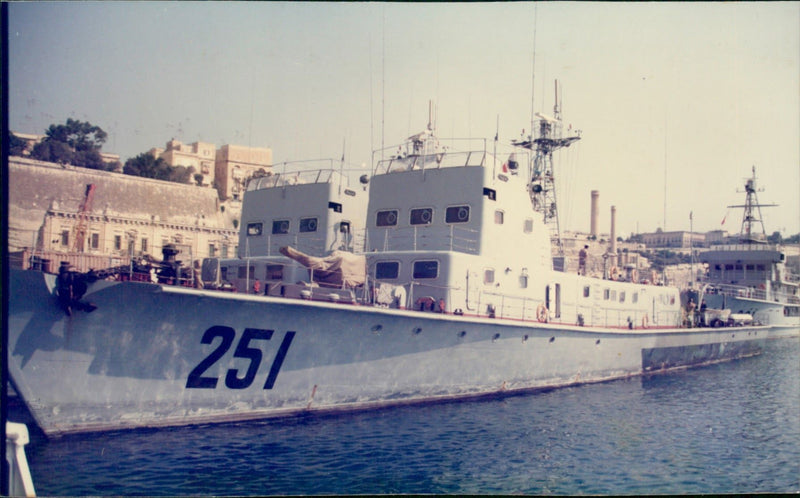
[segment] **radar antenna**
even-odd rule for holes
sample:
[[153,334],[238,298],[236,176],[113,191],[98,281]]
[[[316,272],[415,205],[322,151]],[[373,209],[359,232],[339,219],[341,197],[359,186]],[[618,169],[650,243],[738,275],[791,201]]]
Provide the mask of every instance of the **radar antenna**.
[[[766,233],[761,214],[761,207],[774,207],[778,204],[759,204],[757,196],[757,192],[763,192],[763,189],[757,188],[755,166],[752,166],[752,177],[746,180],[744,193],[746,193],[745,204],[728,206],[728,208],[744,208],[742,222],[740,232],[740,242],[751,243],[765,242],[766,238]],[[753,233],[754,225],[758,223],[761,225],[761,234]]]
[[535,152],[532,162],[532,171],[529,190],[534,210],[542,213],[544,222],[550,229],[551,237],[556,243],[560,254],[563,254],[563,247],[560,237],[560,229],[556,198],[553,152],[559,149],[568,147],[581,138],[579,130],[572,131],[570,126],[568,130],[569,136],[563,136],[563,124],[561,118],[561,103],[559,102],[558,81],[555,80],[555,100],[552,117],[539,113],[534,114],[538,118],[538,138],[533,139],[532,134],[519,140],[512,141],[512,145],[528,149]]

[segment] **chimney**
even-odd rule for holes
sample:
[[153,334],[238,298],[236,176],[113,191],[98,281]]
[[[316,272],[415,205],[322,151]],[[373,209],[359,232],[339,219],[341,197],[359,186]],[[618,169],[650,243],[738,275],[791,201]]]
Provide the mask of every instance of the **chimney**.
[[597,237],[598,233],[597,231],[598,209],[598,205],[599,191],[595,190],[591,190],[591,207],[590,230],[590,235]]
[[611,214],[610,237],[610,245],[611,265],[616,266],[617,245],[616,244],[616,231],[615,227],[616,217],[616,207],[611,205]]

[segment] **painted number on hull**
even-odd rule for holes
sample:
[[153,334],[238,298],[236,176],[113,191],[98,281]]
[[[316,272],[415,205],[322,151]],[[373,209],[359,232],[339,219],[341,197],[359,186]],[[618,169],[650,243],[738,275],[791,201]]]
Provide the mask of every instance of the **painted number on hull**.
[[[271,339],[274,331],[246,327],[233,353],[233,358],[241,358],[249,360],[249,364],[242,377],[239,369],[229,369],[225,376],[225,387],[232,389],[244,389],[250,387],[254,381],[262,360],[262,350],[258,347],[252,347],[251,344],[261,340],[266,341]],[[226,354],[231,347],[235,339],[236,333],[234,329],[230,327],[217,325],[207,329],[201,340],[201,344],[211,344],[218,336],[221,340],[219,345],[192,370],[187,379],[186,388],[195,388],[216,389],[219,377],[202,375]],[[287,331],[279,347],[264,384],[263,389],[272,389],[292,341],[295,335],[295,331]]]

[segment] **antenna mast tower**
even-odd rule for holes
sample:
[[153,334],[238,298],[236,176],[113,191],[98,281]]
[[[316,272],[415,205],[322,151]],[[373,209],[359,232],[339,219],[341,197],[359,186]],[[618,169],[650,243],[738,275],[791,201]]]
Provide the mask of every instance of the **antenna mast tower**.
[[[761,207],[773,207],[777,204],[762,204],[758,203],[757,192],[764,190],[756,188],[756,180],[755,165],[752,168],[752,177],[746,180],[744,193],[746,193],[745,204],[728,206],[728,208],[744,208],[744,210],[740,232],[741,241],[750,243],[755,242],[762,242],[766,240],[766,233],[761,214]],[[761,224],[761,236],[753,233],[753,226],[756,222]]]
[[552,117],[537,113],[539,120],[538,138],[532,139],[532,135],[518,141],[512,141],[512,145],[525,148],[535,152],[532,162],[531,180],[529,184],[529,191],[533,205],[535,211],[542,213],[544,221],[551,233],[551,240],[556,241],[560,253],[564,253],[560,235],[560,229],[557,205],[553,156],[553,152],[562,148],[568,147],[574,142],[580,139],[580,131],[576,130],[574,135],[563,136],[563,124],[561,118],[561,106],[558,93],[558,81],[555,80],[555,100]]

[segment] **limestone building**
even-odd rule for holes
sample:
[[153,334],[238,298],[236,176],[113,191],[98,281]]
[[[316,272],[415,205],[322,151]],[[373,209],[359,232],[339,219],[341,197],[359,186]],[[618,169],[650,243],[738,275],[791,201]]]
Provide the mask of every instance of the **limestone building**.
[[9,157],[9,186],[8,213],[9,227],[8,246],[9,254],[23,250],[59,259],[69,254],[95,258],[95,269],[103,260],[110,266],[147,254],[161,259],[161,247],[168,243],[177,244],[183,253],[178,258],[186,262],[211,256],[233,257],[237,254],[239,210],[229,209],[220,201],[215,190],[115,173],[53,164],[20,157]]
[[246,187],[247,180],[254,176],[262,176],[271,171],[272,159],[272,150],[267,148],[256,148],[233,145],[224,145],[217,151],[215,164],[216,176],[216,183],[220,199],[225,200],[231,199],[241,201]]

